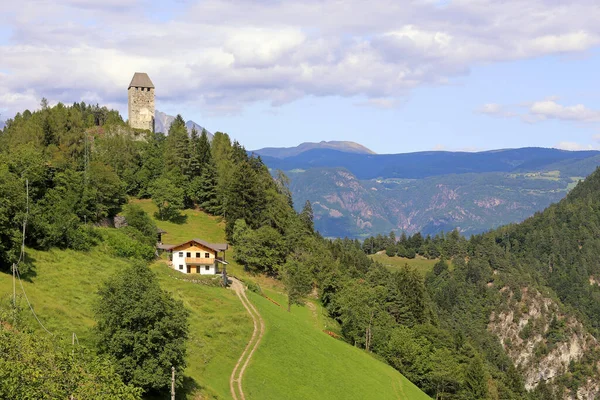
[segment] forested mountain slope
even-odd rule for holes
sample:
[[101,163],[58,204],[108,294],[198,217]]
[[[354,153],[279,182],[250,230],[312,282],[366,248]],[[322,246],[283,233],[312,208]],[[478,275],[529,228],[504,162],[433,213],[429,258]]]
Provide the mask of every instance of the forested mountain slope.
[[[306,385],[313,398],[349,398],[355,394],[365,399],[376,388],[384,398],[424,398],[428,397],[399,373],[362,350],[328,336],[318,322],[322,308],[311,299],[315,313],[304,308],[299,318],[295,304],[303,304],[318,271],[301,261],[308,257],[313,261],[323,256],[324,242],[313,232],[310,214],[299,215],[294,211],[284,175],[274,180],[260,159],[249,157],[243,147],[224,133],[216,133],[211,144],[207,134],[189,136],[183,119],[179,115],[171,125],[168,136],[130,129],[116,111],[77,102],[71,106],[59,105],[17,114],[0,136],[0,285],[10,292],[14,264],[42,327],[26,307],[21,311],[10,302],[0,302],[0,334],[8,344],[23,338],[41,346],[21,347],[21,353],[0,351],[1,398],[40,398],[39,390],[60,386],[55,397],[65,398],[74,393],[86,399],[87,384],[98,378],[97,390],[104,390],[102,384],[113,382],[120,393],[103,398],[165,398],[170,388],[171,367],[175,366],[178,395],[229,398],[228,378],[247,341],[250,323],[234,293],[220,287],[221,279],[188,279],[155,259],[156,224],[138,204],[152,206],[151,212],[169,232],[163,239],[182,241],[194,236],[221,242],[227,237],[234,245],[236,258],[246,258],[244,270],[230,260],[229,269],[252,285],[255,278],[264,281],[280,279],[279,290],[291,293],[289,314],[286,306],[271,311],[272,301],[262,305],[274,319],[265,318],[274,331],[266,337],[279,344],[291,338],[296,345],[282,353],[278,345],[261,349],[254,377],[243,382],[260,389],[246,398],[268,398],[269,393],[288,393],[292,399],[297,386]],[[78,382],[42,372],[46,378],[42,387],[32,385],[51,357],[34,349],[64,346],[60,339],[67,335],[70,347],[55,354],[65,365],[60,371],[99,365]],[[126,227],[113,228],[114,217],[121,213],[127,219]],[[317,374],[322,378],[307,381],[298,368]],[[28,368],[30,380],[18,378],[21,366]],[[91,364],[84,364],[79,352],[92,354]],[[70,341],[74,331],[81,343],[73,348]],[[24,304],[24,292],[17,295],[17,306]],[[338,383],[334,388],[329,386],[328,374]],[[128,204],[135,197],[152,199]],[[349,372],[344,361],[356,365]],[[46,328],[56,336],[45,338]]]
[[358,155],[327,151],[318,152],[312,151],[281,160],[263,157],[268,166],[274,169],[283,168],[291,179],[290,187],[297,208],[309,200],[314,207],[316,229],[327,237],[344,237],[361,238],[391,231],[412,233],[435,234],[443,231],[448,232],[456,228],[465,235],[480,233],[505,224],[519,222],[563,198],[576,182],[588,175],[600,164],[598,152],[570,152],[553,149],[526,148],[477,153],[457,153],[435,152],[389,155]]
[[600,289],[597,278],[600,273],[598,258],[600,247],[600,169],[572,190],[566,198],[520,224],[503,227],[489,233],[470,238],[467,253],[468,261],[462,268],[460,251],[455,251],[454,264],[459,266],[453,273],[435,271],[427,279],[431,294],[450,324],[463,324],[474,316],[460,309],[460,296],[453,298],[448,293],[457,293],[463,279],[471,289],[473,297],[491,307],[484,313],[488,330],[500,338],[505,350],[522,372],[527,389],[536,388],[550,396],[561,398],[596,398],[600,393],[600,386],[597,378],[600,374],[600,347],[598,343],[600,312]]

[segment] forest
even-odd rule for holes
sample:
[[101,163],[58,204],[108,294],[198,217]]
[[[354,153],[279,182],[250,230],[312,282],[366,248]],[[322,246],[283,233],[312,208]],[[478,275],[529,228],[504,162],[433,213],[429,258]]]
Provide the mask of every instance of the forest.
[[[382,235],[361,241],[346,239],[327,240],[314,230],[312,205],[307,202],[299,213],[294,211],[288,178],[280,171],[270,171],[263,162],[226,134],[218,131],[210,143],[205,132],[188,133],[182,116],[177,116],[167,135],[131,130],[117,111],[81,103],[50,107],[44,100],[39,111],[18,113],[0,134],[0,270],[8,274],[16,262],[22,275],[34,273],[35,263],[21,253],[21,244],[34,249],[67,248],[85,252],[101,242],[108,242],[115,254],[143,266],[154,258],[155,227],[141,209],[127,205],[130,198],[151,198],[158,208],[157,218],[178,221],[184,208],[197,208],[224,219],[228,241],[237,247],[233,257],[250,271],[280,279],[285,285],[289,306],[300,303],[314,288],[330,316],[340,324],[344,340],[386,361],[435,399],[561,399],[578,388],[594,371],[599,357],[597,353],[569,367],[570,373],[550,384],[540,384],[534,391],[526,392],[521,372],[511,361],[497,337],[487,329],[491,312],[502,305],[501,287],[518,291],[523,287],[552,288],[568,312],[576,315],[597,338],[600,318],[600,287],[589,284],[590,276],[600,276],[600,266],[596,257],[600,250],[600,172],[576,186],[566,199],[525,221],[466,239],[456,231],[434,237]],[[114,311],[100,305],[97,311],[100,344],[90,353],[88,366],[109,364],[109,369],[89,368],[90,374],[106,382],[118,381],[123,388],[121,398],[136,398],[141,392],[168,391],[168,379],[153,379],[143,368],[144,357],[123,362],[128,349],[119,347],[113,334],[123,328],[116,323]],[[121,318],[135,319],[140,309],[127,309],[120,294],[133,281],[148,291],[135,294],[149,304],[160,303],[164,308],[156,312],[173,316],[171,330],[186,338],[185,313],[176,313],[173,300],[157,286],[151,275],[129,271],[112,279],[100,293],[112,304],[123,304]],[[367,256],[381,250],[410,259],[418,255],[439,260],[425,278],[408,266],[393,273]],[[97,228],[123,212],[131,226],[107,234]],[[0,329],[7,342],[29,334],[16,323],[14,329]],[[30,336],[31,349],[53,347],[58,358],[64,357],[60,345],[49,344]],[[16,390],[10,380],[0,379],[0,394]],[[184,350],[175,346],[171,356],[182,360]],[[23,220],[27,220],[27,235],[23,238]],[[165,362],[162,370],[167,377],[170,372]],[[165,334],[165,344],[173,341]]]

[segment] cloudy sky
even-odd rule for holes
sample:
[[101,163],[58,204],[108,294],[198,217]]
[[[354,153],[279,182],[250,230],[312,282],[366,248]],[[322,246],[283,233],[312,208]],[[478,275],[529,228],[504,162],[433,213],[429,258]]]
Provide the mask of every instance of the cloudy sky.
[[26,108],[35,109],[43,96],[54,102],[87,101],[119,109],[126,119],[127,85],[135,71],[146,71],[157,88],[157,108],[170,114],[180,113],[213,131],[226,131],[250,149],[268,146],[292,146],[304,141],[353,140],[381,153],[438,149],[471,150],[529,146],[558,147],[568,149],[600,148],[600,8],[595,0],[360,0],[196,0],[23,0],[0,2],[0,115],[3,120]]

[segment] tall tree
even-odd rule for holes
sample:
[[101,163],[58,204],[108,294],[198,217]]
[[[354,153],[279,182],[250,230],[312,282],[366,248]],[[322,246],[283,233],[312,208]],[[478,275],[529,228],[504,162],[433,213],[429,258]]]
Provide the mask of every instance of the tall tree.
[[222,211],[222,206],[219,201],[218,192],[218,183],[216,167],[210,158],[205,167],[199,182],[198,193],[198,202],[201,208],[212,215],[220,215]]
[[159,220],[174,220],[179,216],[184,204],[184,190],[176,185],[167,178],[162,177],[154,181],[150,188],[150,192],[154,203],[159,208],[156,215]]
[[288,305],[287,309],[290,313],[292,304],[303,305],[304,303],[304,297],[310,293],[313,287],[313,281],[312,276],[308,267],[304,261],[306,256],[301,253],[294,253],[288,257],[287,261],[283,266],[280,273],[288,298]]
[[161,289],[153,272],[146,265],[132,265],[111,278],[99,289],[100,298],[96,305],[98,344],[99,352],[110,356],[116,363],[118,372],[127,383],[131,383],[149,392],[163,392],[170,387],[171,377],[171,367],[175,367],[178,386],[182,385],[186,351],[185,342],[189,332],[187,320],[189,313],[181,302],[174,299],[171,294]]
[[166,173],[174,175],[181,175],[189,177],[190,171],[190,142],[185,122],[181,116],[178,114],[169,129],[169,133],[166,139],[164,149],[165,171]]
[[300,218],[305,227],[307,228],[309,232],[313,232],[314,230],[314,215],[312,206],[309,200],[306,200],[306,201],[300,214]]

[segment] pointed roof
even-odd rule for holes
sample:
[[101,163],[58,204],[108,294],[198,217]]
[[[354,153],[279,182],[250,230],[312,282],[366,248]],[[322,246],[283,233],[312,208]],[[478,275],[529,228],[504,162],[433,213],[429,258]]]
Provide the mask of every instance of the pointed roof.
[[169,250],[171,250],[175,248],[178,248],[190,243],[194,242],[212,250],[219,252],[220,251],[225,251],[229,248],[227,243],[220,243],[212,244],[214,243],[209,243],[201,239],[191,239],[183,243],[175,245],[167,245],[170,246]]
[[132,87],[153,88],[155,88],[147,73],[140,72],[136,72],[133,77],[130,84],[129,85],[128,89]]

